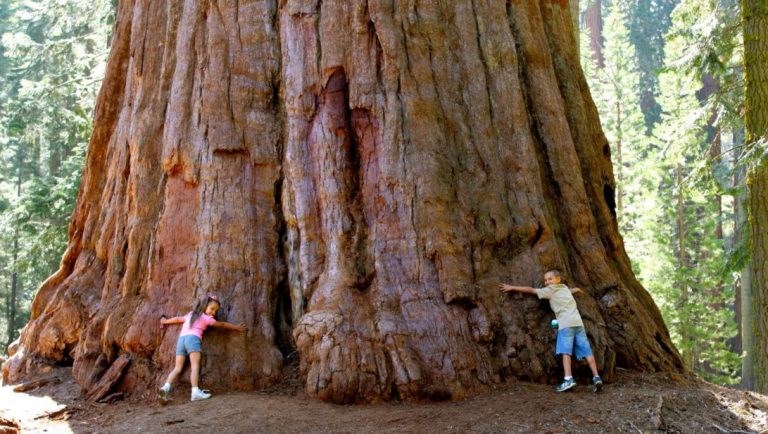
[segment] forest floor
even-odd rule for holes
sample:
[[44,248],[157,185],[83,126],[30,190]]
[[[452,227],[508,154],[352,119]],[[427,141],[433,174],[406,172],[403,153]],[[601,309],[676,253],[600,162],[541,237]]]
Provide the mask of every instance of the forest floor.
[[436,432],[584,433],[768,433],[768,396],[722,387],[705,382],[692,375],[664,374],[643,374],[620,370],[615,380],[596,395],[586,384],[564,393],[553,392],[552,386],[512,380],[497,386],[486,394],[460,401],[414,404],[398,402],[375,405],[335,405],[311,399],[304,394],[297,379],[273,390],[245,393],[215,393],[208,401],[188,402],[188,387],[180,386],[169,405],[161,406],[154,399],[118,401],[110,404],[86,403],[67,368],[57,368],[47,374],[48,383],[28,392],[13,392],[14,385],[0,386],[0,433],[16,430],[3,431],[3,425],[17,425],[22,432],[75,433],[123,433],[150,432],[191,433],[198,432],[243,433],[263,432],[276,433],[314,432],[403,432],[426,433]]

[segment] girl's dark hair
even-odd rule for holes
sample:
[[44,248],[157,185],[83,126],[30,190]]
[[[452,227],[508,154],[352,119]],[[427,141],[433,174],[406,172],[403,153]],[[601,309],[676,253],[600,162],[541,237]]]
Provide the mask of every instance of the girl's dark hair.
[[215,302],[220,305],[220,302],[217,296],[211,293],[207,293],[196,302],[193,308],[190,319],[189,325],[191,327],[204,311],[210,302]]

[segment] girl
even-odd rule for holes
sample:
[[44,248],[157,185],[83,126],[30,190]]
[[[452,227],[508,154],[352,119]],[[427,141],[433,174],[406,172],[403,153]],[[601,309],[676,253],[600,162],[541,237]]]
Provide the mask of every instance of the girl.
[[163,315],[160,320],[161,325],[178,324],[183,324],[177,343],[174,369],[170,373],[165,383],[160,389],[159,397],[161,404],[167,403],[172,384],[183,368],[187,354],[191,362],[190,379],[192,388],[191,395],[191,401],[201,400],[210,398],[211,394],[198,388],[201,353],[202,335],[208,326],[217,327],[240,332],[244,332],[248,329],[242,324],[237,325],[222,321],[216,321],[215,316],[221,306],[217,296],[209,293],[198,301],[192,312],[182,317],[167,318]]

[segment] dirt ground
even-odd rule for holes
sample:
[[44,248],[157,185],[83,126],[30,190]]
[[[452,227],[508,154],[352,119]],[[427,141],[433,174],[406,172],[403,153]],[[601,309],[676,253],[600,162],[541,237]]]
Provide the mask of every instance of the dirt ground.
[[275,390],[246,393],[215,393],[208,401],[188,402],[188,388],[181,386],[168,406],[160,406],[155,399],[120,401],[110,404],[91,404],[80,396],[78,385],[72,381],[67,368],[58,368],[48,373],[45,378],[52,382],[27,392],[13,392],[14,385],[0,386],[0,434],[4,425],[19,425],[21,432],[76,433],[120,433],[153,432],[185,433],[204,432],[241,433],[265,432],[274,433],[317,432],[402,432],[425,433],[439,432],[584,433],[661,433],[768,433],[768,396],[715,386],[694,377],[671,374],[642,374],[620,370],[614,383],[607,384],[602,393],[594,394],[586,384],[561,394],[555,393],[549,385],[512,381],[500,385],[487,394],[456,402],[438,402],[426,404],[390,403],[378,405],[341,406],[316,401],[305,396],[296,382]]

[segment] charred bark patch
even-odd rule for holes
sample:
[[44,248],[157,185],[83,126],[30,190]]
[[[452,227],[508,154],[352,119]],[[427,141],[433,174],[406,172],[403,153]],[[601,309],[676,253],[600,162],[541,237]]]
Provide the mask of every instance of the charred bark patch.
[[[283,180],[282,176],[275,182],[273,194],[275,199],[274,211],[278,225],[278,252],[280,256],[279,280],[272,296],[272,305],[274,306],[273,323],[276,332],[275,343],[285,359],[295,353],[296,347],[292,334],[294,326],[295,313],[294,298],[291,291],[288,275],[288,252],[287,239],[288,235],[285,218],[282,212],[283,206]],[[303,300],[299,300],[302,312],[304,311]]]
[[[528,243],[523,235],[513,234],[499,242],[492,244],[491,256],[503,263],[506,263],[511,261],[520,254],[528,250],[529,242]],[[535,241],[533,238],[531,241]]]
[[295,352],[296,348],[292,333],[294,327],[293,320],[293,315],[292,300],[289,287],[286,279],[279,283],[274,292],[274,301],[275,311],[273,319],[273,325],[276,331],[275,344],[282,354],[284,358],[287,358]]
[[[669,343],[665,336],[660,333],[655,333],[654,338],[658,345],[660,346],[664,353],[672,352],[676,351],[674,347]],[[678,369],[683,370],[684,368],[683,364],[681,361],[678,366]]]
[[603,189],[603,198],[611,213],[615,220],[617,216],[615,191],[612,185],[604,184]]
[[419,399],[426,401],[447,401],[452,399],[453,395],[452,391],[450,389],[443,387],[426,387],[419,392]]
[[537,224],[536,226],[536,230],[532,237],[530,239],[528,243],[529,246],[534,246],[539,243],[539,242],[542,238],[544,234],[544,228],[541,224]]
[[249,156],[249,150],[242,148],[233,148],[229,149],[225,148],[213,149],[213,156],[220,156],[224,157],[229,156]]
[[619,291],[619,287],[617,283],[614,283],[603,286],[596,287],[594,293],[593,291],[592,296],[598,300],[600,300],[610,293]]

